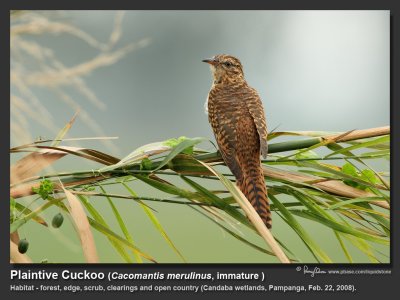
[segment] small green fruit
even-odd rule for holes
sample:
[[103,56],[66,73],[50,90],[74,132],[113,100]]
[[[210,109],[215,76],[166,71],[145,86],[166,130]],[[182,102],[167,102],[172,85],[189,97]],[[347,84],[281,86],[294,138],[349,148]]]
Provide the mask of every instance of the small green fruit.
[[59,228],[62,224],[64,220],[63,214],[59,213],[55,215],[52,220],[52,226],[55,228]]
[[18,244],[18,251],[23,254],[26,253],[29,247],[29,242],[25,239],[21,239]]

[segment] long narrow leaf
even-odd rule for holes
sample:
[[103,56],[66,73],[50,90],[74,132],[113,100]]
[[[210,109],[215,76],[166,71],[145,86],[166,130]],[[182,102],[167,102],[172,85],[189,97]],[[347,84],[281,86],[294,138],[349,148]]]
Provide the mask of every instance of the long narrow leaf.
[[270,194],[270,198],[285,218],[285,220],[292,229],[296,232],[307,247],[317,260],[321,260],[324,262],[329,263],[333,261],[329,257],[318,245],[311,237],[294,217],[291,213],[277,198]]
[[78,110],[71,119],[60,131],[57,135],[53,142],[52,141],[51,146],[55,146],[54,147],[58,146],[61,141],[63,138],[67,133],[72,126],[77,116],[78,112]]
[[269,230],[268,230],[258,214],[250,203],[243,194],[232,182],[227,179],[221,174],[216,171],[208,165],[204,163],[201,163],[217,176],[224,185],[231,193],[234,198],[245,212],[247,216],[260,234],[262,238],[263,238],[279,260],[283,263],[290,263],[290,261],[285,254],[278,244]]
[[99,262],[96,248],[92,232],[91,233],[90,227],[87,216],[80,202],[71,192],[62,187],[65,194],[69,204],[67,207],[70,213],[75,228],[77,232],[81,242],[83,252],[87,262],[90,263],[95,263]]
[[[85,207],[95,220],[102,225],[107,228],[110,229],[109,225],[107,224],[105,220],[102,216],[88,200],[85,196],[82,195],[78,195],[78,197],[81,201]],[[133,263],[131,259],[120,242],[118,242],[108,237],[109,240],[112,245],[126,262],[131,263]]]
[[[135,244],[134,241],[121,216],[114,204],[112,200],[109,196],[106,196],[107,199],[109,203],[121,229],[125,237],[131,244]],[[136,250],[133,250],[133,253],[137,262],[141,263],[144,261],[142,261],[141,257]],[[99,186],[103,193],[106,194],[106,192],[104,188],[99,183]]]
[[171,151],[158,166],[155,170],[159,170],[160,169],[166,165],[175,157],[184,150],[197,144],[203,141],[205,139],[203,138],[195,138],[191,139],[186,139],[181,142],[174,147]]
[[[148,216],[151,221],[154,225],[157,230],[158,230],[169,245],[178,256],[185,262],[186,262],[185,258],[183,256],[176,246],[174,244],[167,234],[166,232],[156,217],[150,209],[146,206],[139,202],[144,211]],[[125,183],[121,184],[125,187],[132,196],[137,197],[137,194],[128,186]]]
[[378,145],[384,143],[388,143],[386,142],[390,141],[390,137],[388,134],[387,136],[379,137],[372,140],[361,143],[335,151],[331,153],[324,157],[329,157],[335,155],[346,152],[347,151],[351,151],[356,149],[363,148],[371,146]]

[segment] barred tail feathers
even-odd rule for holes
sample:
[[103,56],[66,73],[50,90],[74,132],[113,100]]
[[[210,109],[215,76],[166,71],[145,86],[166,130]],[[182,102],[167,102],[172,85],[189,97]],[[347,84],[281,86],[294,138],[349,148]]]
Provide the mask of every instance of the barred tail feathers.
[[246,172],[242,178],[236,181],[239,188],[249,201],[255,209],[269,230],[272,226],[272,222],[269,201],[267,194],[267,190],[264,179],[263,172],[260,165],[258,168],[253,168]]

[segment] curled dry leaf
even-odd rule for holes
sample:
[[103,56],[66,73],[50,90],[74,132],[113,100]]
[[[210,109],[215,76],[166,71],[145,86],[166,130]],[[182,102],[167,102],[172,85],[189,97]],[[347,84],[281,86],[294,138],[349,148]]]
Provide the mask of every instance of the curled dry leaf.
[[71,192],[67,190],[63,186],[63,190],[66,196],[69,205],[67,207],[70,213],[75,228],[79,236],[81,242],[84,255],[88,263],[98,263],[99,261],[93,235],[91,231],[90,225],[88,221],[87,216],[79,200]]
[[66,153],[50,151],[42,151],[44,152],[31,153],[19,160],[13,165],[10,168],[10,183],[13,184],[20,182],[26,179],[35,175],[42,170],[53,163],[57,160],[66,155]]
[[[78,156],[94,161],[107,165],[113,164],[119,161],[119,159],[99,151],[85,148],[64,146],[54,147],[48,146],[28,145],[25,147],[20,147],[14,150],[18,151],[24,148],[39,148],[38,152],[31,153],[19,160],[13,165],[10,168],[10,184],[13,185],[19,184],[18,186],[13,186],[10,190],[10,194],[13,198],[17,198],[30,195],[32,194],[32,187],[37,188],[41,183],[37,183],[21,184],[24,181],[36,175],[41,171],[52,164],[59,159],[68,154],[72,154]],[[88,182],[96,181],[100,179],[98,178],[87,179]],[[78,183],[83,184],[85,179],[80,179]],[[68,184],[73,186],[73,183]]]

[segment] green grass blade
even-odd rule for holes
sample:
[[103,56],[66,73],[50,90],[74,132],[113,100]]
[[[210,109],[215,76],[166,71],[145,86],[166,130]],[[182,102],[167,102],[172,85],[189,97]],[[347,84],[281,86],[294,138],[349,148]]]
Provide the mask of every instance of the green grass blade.
[[220,198],[203,187],[190,179],[184,176],[180,177],[197,191],[203,195],[208,199],[209,199],[209,203],[214,205],[216,206],[227,213],[238,221],[248,226],[252,227],[250,223],[246,217],[235,208],[225,202]]
[[158,170],[165,166],[166,165],[174,158],[183,151],[188,148],[192,147],[197,144],[205,140],[203,139],[205,138],[194,138],[192,139],[186,138],[175,146],[170,152],[158,166],[154,171]]
[[[25,206],[17,202],[12,198],[10,198],[12,204],[15,210],[19,211],[20,213],[26,216],[32,213],[32,210],[31,210]],[[35,216],[31,219],[38,223],[47,227],[48,225],[44,219],[38,215]]]
[[335,230],[350,234],[375,242],[384,244],[388,244],[388,241],[374,235],[355,229],[351,226],[347,226],[343,224],[337,222],[328,212],[321,208],[317,205],[315,205],[318,201],[312,196],[303,192],[299,189],[289,186],[287,186],[293,196],[295,197],[301,202],[309,209],[312,216],[314,216],[315,220]]
[[300,224],[294,217],[290,211],[274,196],[270,194],[270,198],[279,211],[283,216],[285,221],[298,235],[316,259],[317,261],[321,260],[326,263],[330,263],[333,261],[329,257],[318,245],[304,229]]
[[350,263],[353,263],[353,260],[349,252],[342,239],[340,235],[341,234],[335,231],[335,235],[338,240],[341,247],[347,259]]
[[[88,200],[85,196],[81,195],[77,195],[80,200],[85,207],[94,219],[95,220],[100,224],[106,228],[110,229],[111,230],[105,220],[102,216],[94,207]],[[121,243],[115,240],[110,238],[107,235],[107,237],[112,245],[126,262],[130,263],[134,262],[132,260]]]
[[329,209],[334,210],[350,204],[358,203],[363,202],[371,202],[379,200],[379,201],[383,199],[380,197],[359,197],[361,198],[356,198],[338,202],[330,206]]
[[[104,226],[92,218],[88,216],[87,218],[91,226],[98,231],[103,234],[107,237],[112,239],[123,244],[127,247],[135,251],[144,258],[152,262],[157,263],[157,262],[154,258],[140,250],[140,249],[125,239],[108,228]],[[68,212],[68,210],[65,205],[60,201],[58,201],[54,203],[54,204],[61,208],[63,211]]]
[[142,175],[138,174],[134,174],[135,177],[153,187],[163,192],[174,195],[179,196],[190,199],[195,199],[200,200],[201,198],[197,195],[196,194],[184,189],[181,189],[172,184],[168,184],[162,181],[156,180],[147,176]]
[[299,164],[297,165],[319,170],[336,175],[336,177],[332,177],[332,179],[344,180],[348,180],[353,181],[365,186],[372,188],[380,189],[384,189],[386,187],[377,185],[365,180],[363,180],[358,177],[353,176],[345,173],[340,170],[339,171],[337,166],[328,167],[327,164],[323,165],[319,163],[315,162],[307,161],[302,161],[297,163]]
[[78,112],[76,112],[72,118],[60,131],[57,135],[53,142],[52,141],[51,146],[56,147],[57,147],[63,138],[67,133],[72,126],[77,116]]
[[[99,187],[105,195],[105,196],[109,203],[111,207],[115,217],[125,237],[131,244],[135,244],[133,239],[126,226],[122,218],[112,200],[107,194],[104,188],[99,184]],[[133,254],[134,255],[137,262],[141,263],[143,262],[141,258],[141,257],[136,250],[132,250]]]
[[[390,219],[388,219],[382,216],[374,214],[369,213],[369,215],[377,221],[387,236],[390,236]],[[359,203],[359,205],[364,207],[370,210],[372,210],[372,208],[370,204],[368,203]]]
[[386,136],[376,138],[372,140],[361,143],[335,151],[325,156],[327,158],[331,156],[336,155],[342,153],[348,152],[356,149],[369,147],[371,146],[378,145],[384,143],[386,143],[390,141],[390,135],[386,135]]
[[10,225],[10,233],[14,233],[17,229],[30,220],[38,216],[39,214],[47,209],[53,205],[55,205],[59,202],[65,199],[63,198],[55,199],[53,198],[49,199],[49,201],[39,207],[30,213],[24,216],[17,219],[11,224]]
[[311,220],[317,221],[325,226],[332,228],[333,230],[349,234],[362,239],[367,240],[381,244],[388,245],[391,243],[388,240],[362,231],[354,228],[350,225],[348,226],[326,218],[308,211],[295,211],[291,211],[295,214]]
[[269,255],[275,256],[275,254],[274,253],[263,248],[257,245],[252,243],[246,239],[237,234],[220,223],[216,221],[212,218],[198,209],[193,207],[192,208],[194,209],[199,213],[201,214],[214,223],[221,228],[226,232],[231,235],[235,238],[258,251],[262,252]]
[[[164,229],[161,224],[151,210],[146,206],[139,202],[139,203],[155,227],[173,250],[185,263],[187,261],[186,260],[178,249],[169,237]],[[122,183],[122,184],[133,197],[137,197],[137,194],[128,186],[124,183]]]
[[140,250],[140,249],[119,235],[113,232],[113,231],[99,223],[95,220],[89,217],[88,218],[89,222],[92,227],[100,232],[109,238],[121,243],[140,254],[142,257],[147,259],[155,263],[157,262],[156,260],[149,255]]
[[[368,257],[371,262],[376,263],[378,262],[378,260],[373,252],[373,248],[364,240],[360,238],[350,235],[346,234],[342,234],[345,238],[349,240],[357,249],[364,253]],[[350,225],[346,220],[341,217],[340,217],[343,222],[347,225]]]

